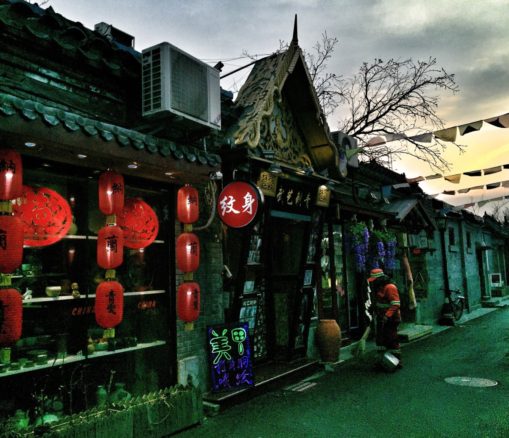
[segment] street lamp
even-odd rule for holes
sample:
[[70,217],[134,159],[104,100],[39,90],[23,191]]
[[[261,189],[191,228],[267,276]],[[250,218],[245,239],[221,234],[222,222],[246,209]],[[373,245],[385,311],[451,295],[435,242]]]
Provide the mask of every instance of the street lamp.
[[454,318],[452,305],[450,299],[450,293],[448,271],[447,254],[445,240],[445,234],[447,229],[448,219],[447,214],[441,214],[436,220],[439,229],[442,257],[443,282],[444,286],[445,299],[440,320],[441,325],[454,325]]

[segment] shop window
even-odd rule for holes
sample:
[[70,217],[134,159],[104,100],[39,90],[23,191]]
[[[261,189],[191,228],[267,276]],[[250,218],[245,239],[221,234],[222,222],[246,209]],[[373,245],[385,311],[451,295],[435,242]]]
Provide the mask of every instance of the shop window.
[[[53,168],[36,170],[27,159],[24,168],[24,184],[36,188],[35,193],[42,193],[41,187],[47,188],[62,205],[68,205],[73,219],[67,234],[54,236],[55,243],[43,246],[32,245],[23,247],[23,263],[12,275],[13,286],[23,295],[23,322],[21,339],[8,349],[2,349],[0,368],[0,379],[3,388],[2,401],[8,401],[13,410],[20,409],[36,419],[38,413],[50,412],[58,416],[76,412],[97,406],[96,393],[106,387],[112,397],[115,386],[122,386],[132,396],[160,389],[173,383],[169,360],[168,336],[169,328],[169,245],[167,231],[171,222],[169,216],[169,194],[143,187],[142,182],[126,181],[125,192],[126,198],[142,198],[158,218],[159,232],[152,244],[144,248],[124,248],[123,262],[115,271],[116,280],[124,287],[122,322],[111,331],[97,325],[94,310],[96,288],[105,278],[105,271],[97,265],[97,233],[105,224],[105,216],[99,211],[97,175],[91,178],[80,169]],[[50,231],[58,227],[52,226],[59,220],[58,211],[51,206],[40,203],[33,209],[34,217]],[[11,416],[15,412],[1,411],[0,416]]]
[[472,252],[472,238],[471,233],[472,232],[468,231],[466,233],[466,244],[467,252]]

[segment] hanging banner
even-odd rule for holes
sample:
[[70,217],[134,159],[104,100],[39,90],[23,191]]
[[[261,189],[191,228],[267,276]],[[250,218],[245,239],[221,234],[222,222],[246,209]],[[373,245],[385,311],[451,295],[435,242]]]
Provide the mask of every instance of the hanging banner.
[[234,228],[242,228],[252,223],[256,216],[260,207],[263,203],[263,196],[259,189],[255,185],[248,182],[240,181],[235,181],[225,186],[218,197],[217,208],[218,214],[222,222],[228,226]]

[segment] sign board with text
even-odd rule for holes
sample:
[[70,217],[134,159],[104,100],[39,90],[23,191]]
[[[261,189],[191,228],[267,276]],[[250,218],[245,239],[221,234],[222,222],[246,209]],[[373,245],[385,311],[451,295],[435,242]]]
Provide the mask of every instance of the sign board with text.
[[260,191],[255,185],[248,182],[240,181],[235,181],[225,186],[218,198],[217,205],[217,209],[220,219],[228,226],[234,228],[240,228],[248,226],[255,218],[263,202],[263,196]]
[[207,345],[212,385],[212,391],[216,392],[221,391],[233,390],[242,387],[248,387],[254,385],[251,350],[249,340],[249,326],[247,322],[241,322],[232,324],[225,324],[207,327]]

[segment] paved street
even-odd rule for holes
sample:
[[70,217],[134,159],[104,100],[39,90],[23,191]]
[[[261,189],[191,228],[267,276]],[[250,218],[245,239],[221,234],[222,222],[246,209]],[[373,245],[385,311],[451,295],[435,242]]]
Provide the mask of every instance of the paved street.
[[[509,359],[505,357],[509,349],[509,308],[503,308],[419,341],[404,346],[404,368],[392,375],[374,370],[372,353],[365,355],[362,361],[349,361],[334,371],[311,376],[309,388],[299,392],[287,388],[270,392],[228,409],[216,416],[206,419],[202,425],[183,432],[177,437],[345,437],[349,438],[360,437],[509,437]],[[447,384],[443,379],[453,376],[465,376],[496,380],[499,385],[491,387],[472,387]]]

